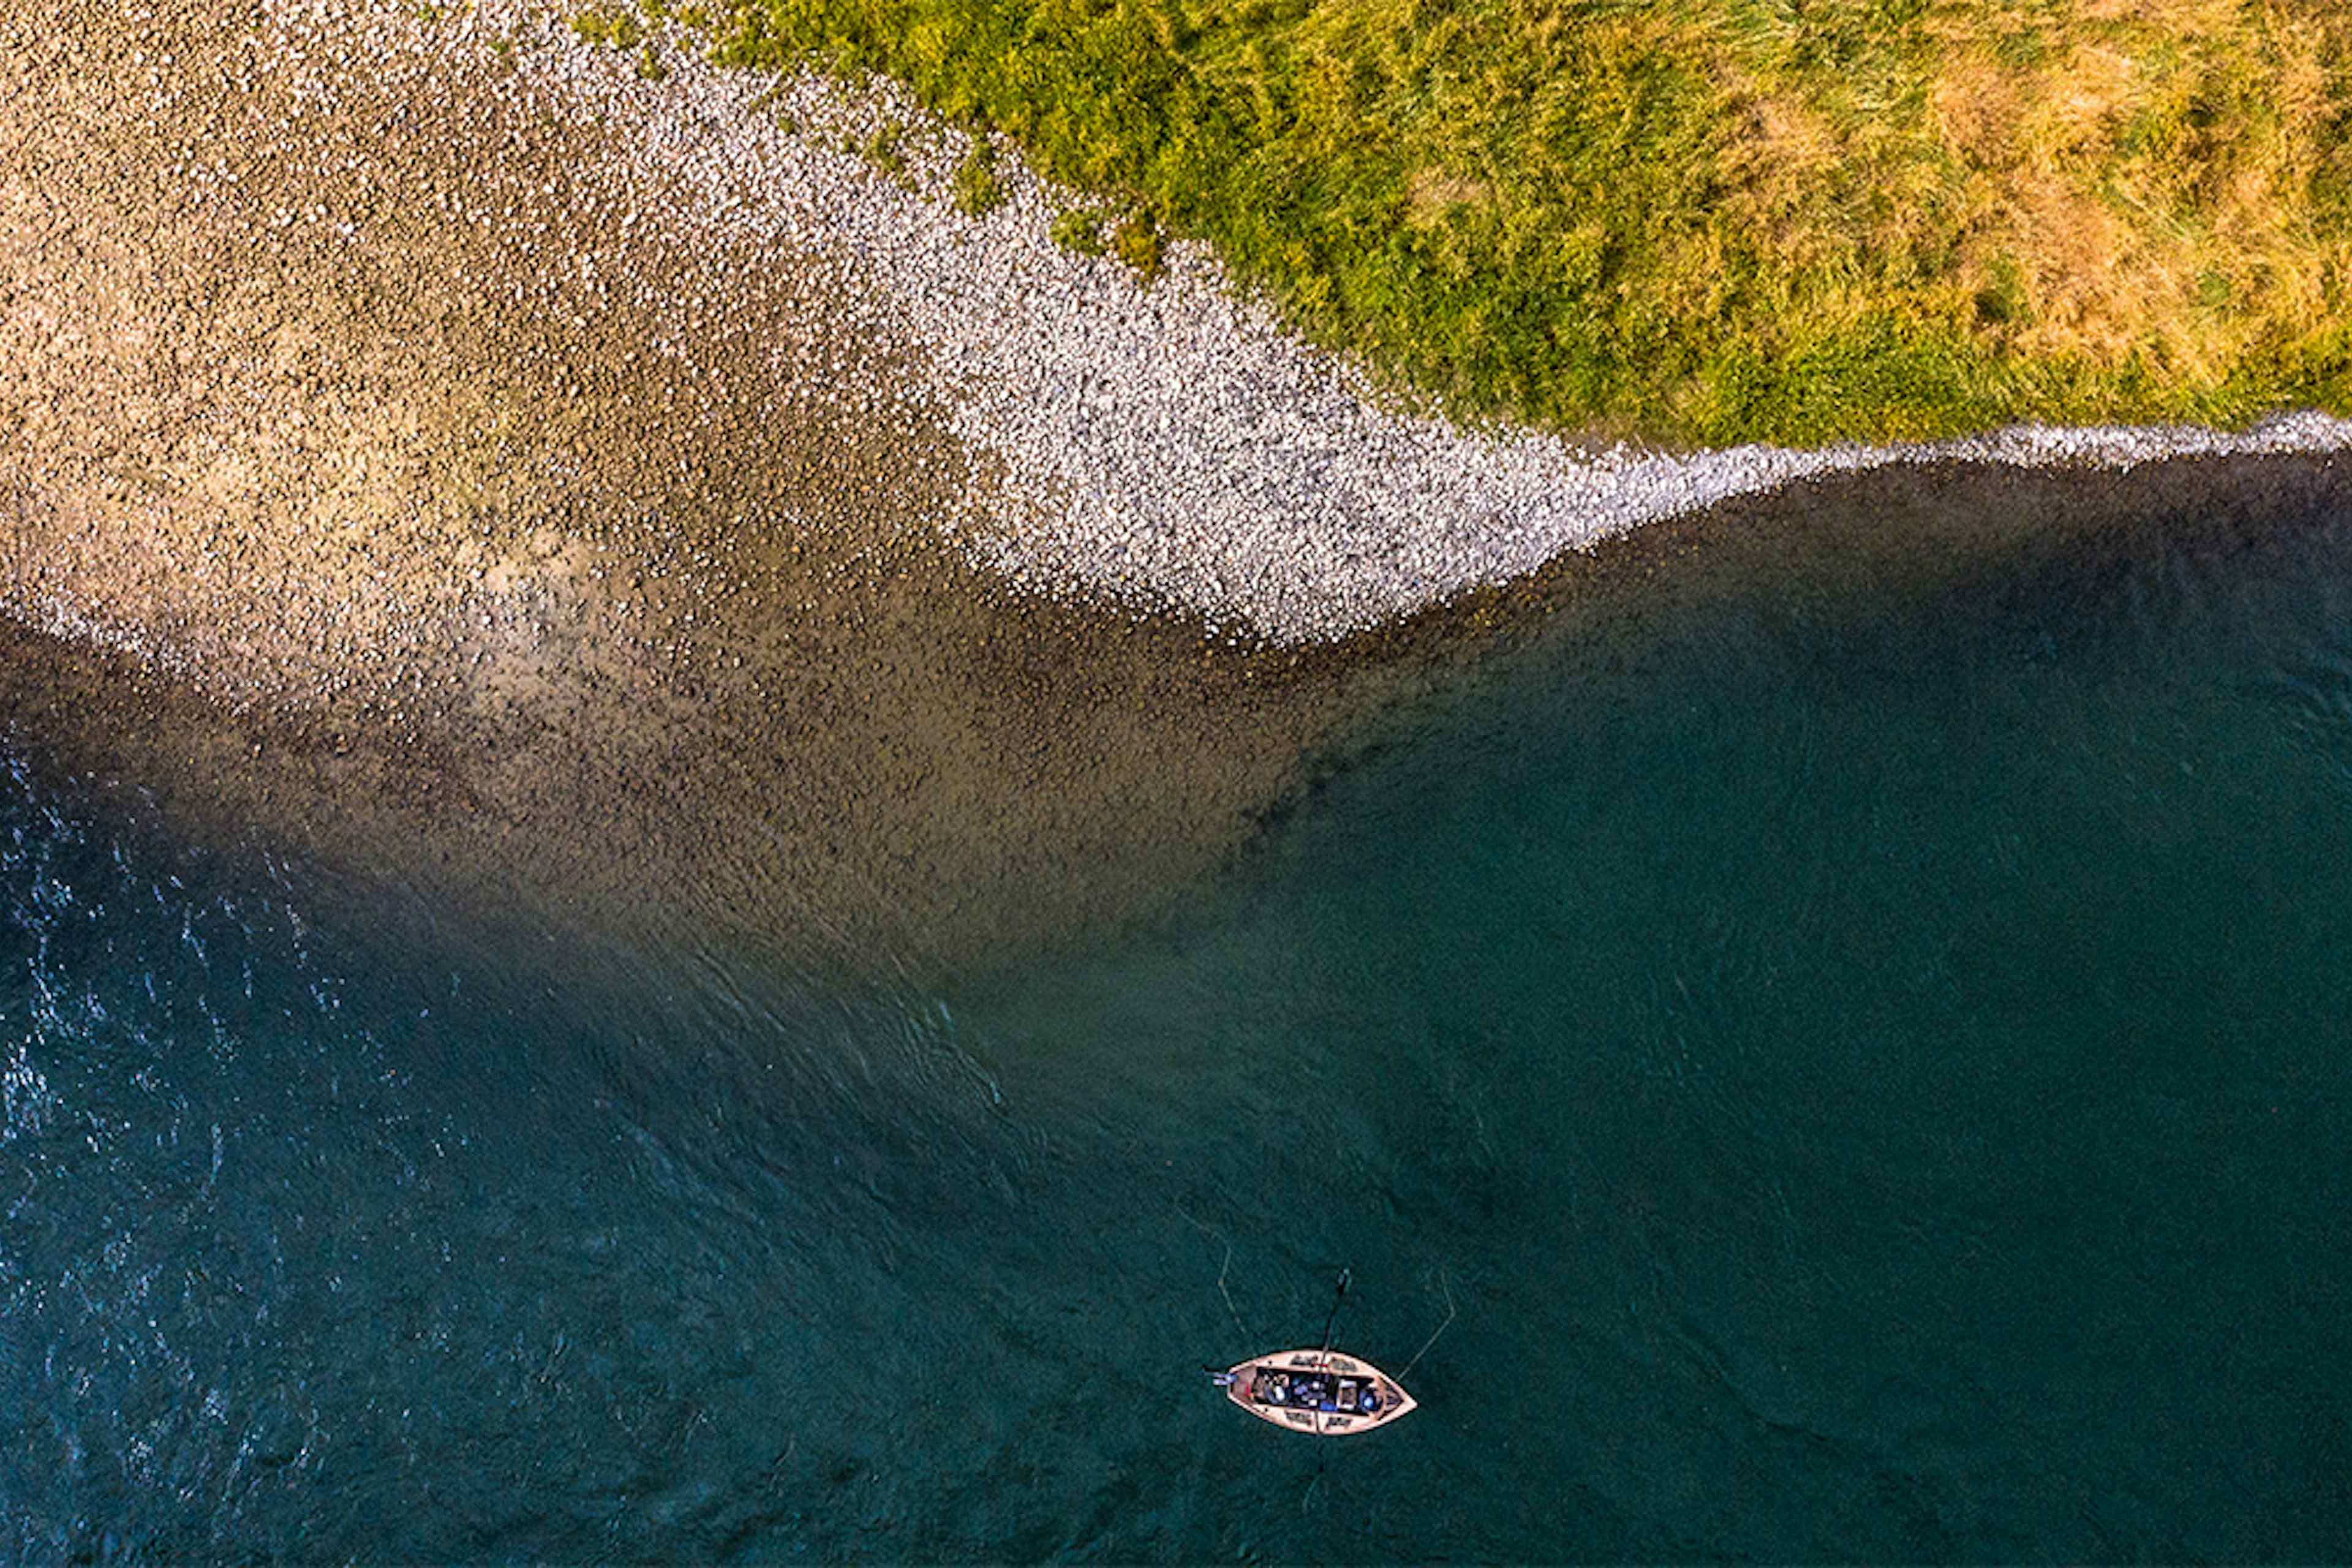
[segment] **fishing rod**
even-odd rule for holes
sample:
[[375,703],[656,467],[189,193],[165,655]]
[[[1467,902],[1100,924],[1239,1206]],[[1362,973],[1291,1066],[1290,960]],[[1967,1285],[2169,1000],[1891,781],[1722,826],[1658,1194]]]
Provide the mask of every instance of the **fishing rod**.
[[1439,1277],[1445,1297],[1448,1311],[1445,1318],[1398,1375],[1399,1380],[1409,1374],[1455,1319],[1458,1312],[1444,1272]]

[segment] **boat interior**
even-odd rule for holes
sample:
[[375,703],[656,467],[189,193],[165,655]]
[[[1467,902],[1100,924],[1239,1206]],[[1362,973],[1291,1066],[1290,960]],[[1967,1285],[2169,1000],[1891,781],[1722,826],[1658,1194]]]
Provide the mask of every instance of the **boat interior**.
[[1326,1371],[1297,1371],[1261,1364],[1250,1383],[1249,1396],[1253,1403],[1293,1409],[1377,1415],[1388,1402],[1373,1378]]

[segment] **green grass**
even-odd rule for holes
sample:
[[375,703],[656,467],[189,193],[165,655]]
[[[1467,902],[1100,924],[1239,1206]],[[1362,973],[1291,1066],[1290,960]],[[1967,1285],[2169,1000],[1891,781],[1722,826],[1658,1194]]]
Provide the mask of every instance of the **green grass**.
[[1049,174],[1130,215],[1107,245],[1148,268],[1164,233],[1204,237],[1302,328],[1473,411],[1566,428],[1706,443],[1939,436],[2021,419],[2240,422],[2284,405],[2352,409],[2352,29],[2341,0],[706,0],[698,19],[730,64],[892,75],[943,117],[1003,132]]

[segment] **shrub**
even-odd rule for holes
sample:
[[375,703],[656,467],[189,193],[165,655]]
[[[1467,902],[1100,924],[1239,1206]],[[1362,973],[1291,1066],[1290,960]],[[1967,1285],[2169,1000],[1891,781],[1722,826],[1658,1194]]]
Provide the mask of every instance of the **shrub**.
[[635,11],[625,8],[584,10],[574,14],[569,18],[569,26],[576,35],[588,41],[624,50],[635,48],[643,39],[644,30]]
[[993,146],[985,131],[973,134],[971,148],[956,170],[953,187],[955,205],[961,211],[975,217],[997,206],[1004,198],[1004,191],[995,171]]
[[887,120],[876,129],[859,149],[866,159],[881,171],[893,175],[904,175],[907,170],[903,149],[904,127],[898,121]]
[[1080,255],[1099,256],[1104,252],[1100,214],[1090,208],[1071,208],[1057,214],[1050,224],[1049,233],[1054,242],[1065,249]]
[[1157,225],[1149,213],[1135,213],[1121,220],[1114,231],[1110,245],[1111,252],[1148,280],[1158,276],[1161,266],[1161,237]]

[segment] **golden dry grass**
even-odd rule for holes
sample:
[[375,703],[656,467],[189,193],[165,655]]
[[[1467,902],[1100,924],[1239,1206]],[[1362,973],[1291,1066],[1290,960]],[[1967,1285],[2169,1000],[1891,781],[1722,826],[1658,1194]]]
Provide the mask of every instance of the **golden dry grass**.
[[2308,0],[728,0],[730,58],[769,65],[809,58],[898,72],[939,108],[1009,130],[1049,169],[1218,243],[1240,272],[1267,285],[1303,325],[1485,411],[1703,440],[1927,435],[2021,418],[2242,420],[2289,404],[2352,408],[2352,7]]

